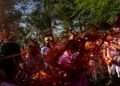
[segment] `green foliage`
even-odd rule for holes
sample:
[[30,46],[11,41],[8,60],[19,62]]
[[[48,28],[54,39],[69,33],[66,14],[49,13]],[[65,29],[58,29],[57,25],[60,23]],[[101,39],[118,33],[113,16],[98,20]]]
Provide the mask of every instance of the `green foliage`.
[[83,0],[85,1],[81,0],[75,0],[76,7],[75,8],[75,13],[79,12],[79,14],[81,18],[82,19],[83,19],[85,23],[90,23],[94,24],[99,23],[105,22],[103,23],[113,24],[114,20],[115,22],[116,16],[120,11],[120,1],[118,0],[113,0],[115,1],[111,0]]
[[39,29],[42,30],[46,29],[47,27],[51,27],[51,21],[48,17],[48,16],[41,13],[37,11],[33,13],[27,18],[27,22],[34,26],[34,27]]
[[[97,23],[100,27],[104,28],[106,26],[112,25],[116,19],[116,15],[119,13],[120,9],[120,4],[119,0],[114,0],[116,1],[110,0],[34,0],[36,1],[41,2],[39,3],[38,3],[34,10],[28,15],[27,16],[26,23],[27,25],[26,30],[29,34],[29,32],[33,32],[33,28],[34,29],[41,35],[45,35],[44,31],[45,32],[53,31],[52,30],[52,23],[54,23],[54,19],[63,21],[62,22],[61,27],[63,24],[64,29],[68,30],[69,27],[73,28],[75,24],[73,23],[77,21],[77,23],[75,23],[80,25],[76,25],[77,27],[80,26],[87,24],[85,23],[96,25]],[[25,0],[23,2],[27,3],[29,1]],[[32,0],[31,0],[33,4],[35,4],[36,3]]]
[[73,19],[74,19],[72,16],[74,9],[74,1],[72,0],[58,0],[56,4],[55,5],[54,12],[55,10],[55,17],[58,19],[62,20],[64,24],[65,29],[66,28],[70,27],[73,23]]
[[[44,0],[43,2],[44,6],[42,8],[45,10],[41,11],[40,8],[36,8],[36,10],[30,14],[27,18],[27,22],[32,25],[40,31],[47,31],[51,30],[51,25],[53,17],[53,11],[52,10],[54,6],[54,0]],[[41,4],[42,3],[38,4],[41,5]]]

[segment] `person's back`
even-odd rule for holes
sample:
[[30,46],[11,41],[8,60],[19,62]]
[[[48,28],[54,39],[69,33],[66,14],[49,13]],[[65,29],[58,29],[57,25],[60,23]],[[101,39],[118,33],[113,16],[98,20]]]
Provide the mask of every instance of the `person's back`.
[[0,86],[17,86],[14,84],[18,84],[17,83],[15,79],[15,76],[17,72],[19,63],[22,61],[20,54],[20,48],[18,44],[13,42],[7,41],[8,42],[3,42],[2,46],[1,47],[1,52],[2,56],[0,58]]

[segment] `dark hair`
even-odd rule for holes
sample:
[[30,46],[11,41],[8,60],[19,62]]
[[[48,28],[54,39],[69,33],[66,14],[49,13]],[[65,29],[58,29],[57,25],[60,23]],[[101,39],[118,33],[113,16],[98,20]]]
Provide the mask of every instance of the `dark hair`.
[[19,64],[22,60],[20,53],[20,47],[17,43],[11,42],[4,42],[2,46],[1,47],[1,52],[3,56],[1,57],[0,58],[0,69],[4,71],[7,77],[9,77],[9,75],[14,74],[13,77],[15,75],[16,71],[18,68],[17,68]]
[[37,41],[33,41],[33,42],[29,44],[29,55],[34,57],[35,56],[40,55],[40,47]]

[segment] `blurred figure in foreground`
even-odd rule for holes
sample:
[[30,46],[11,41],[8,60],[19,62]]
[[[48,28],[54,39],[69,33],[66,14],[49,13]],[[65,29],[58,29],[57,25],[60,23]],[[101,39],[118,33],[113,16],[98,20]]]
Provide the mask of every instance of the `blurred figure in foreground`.
[[2,43],[1,48],[1,54],[2,54],[0,58],[0,86],[17,86],[19,84],[16,80],[16,75],[19,68],[19,65],[22,61],[20,52],[20,48],[18,44],[14,42],[8,41],[6,41]]

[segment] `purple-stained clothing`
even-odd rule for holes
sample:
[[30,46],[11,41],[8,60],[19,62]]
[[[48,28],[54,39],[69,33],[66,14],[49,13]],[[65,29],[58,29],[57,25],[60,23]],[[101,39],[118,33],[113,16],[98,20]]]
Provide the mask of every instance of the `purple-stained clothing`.
[[[78,76],[73,77],[69,80],[65,82],[64,86],[88,86],[88,82],[86,76],[86,72],[80,72],[82,73],[78,74]],[[71,64],[74,59],[76,59],[76,58],[79,54],[79,52],[77,52],[70,54],[66,51],[65,51],[61,57],[59,59],[58,64],[63,65],[61,64],[67,63],[71,63],[69,64],[73,65]]]
[[72,61],[76,59],[76,58],[79,54],[79,52],[70,53],[72,52],[68,53],[66,50],[59,59],[58,64],[68,63],[72,63]]
[[69,63],[71,63],[71,56],[69,55],[68,54],[66,50],[59,59],[58,64]]

